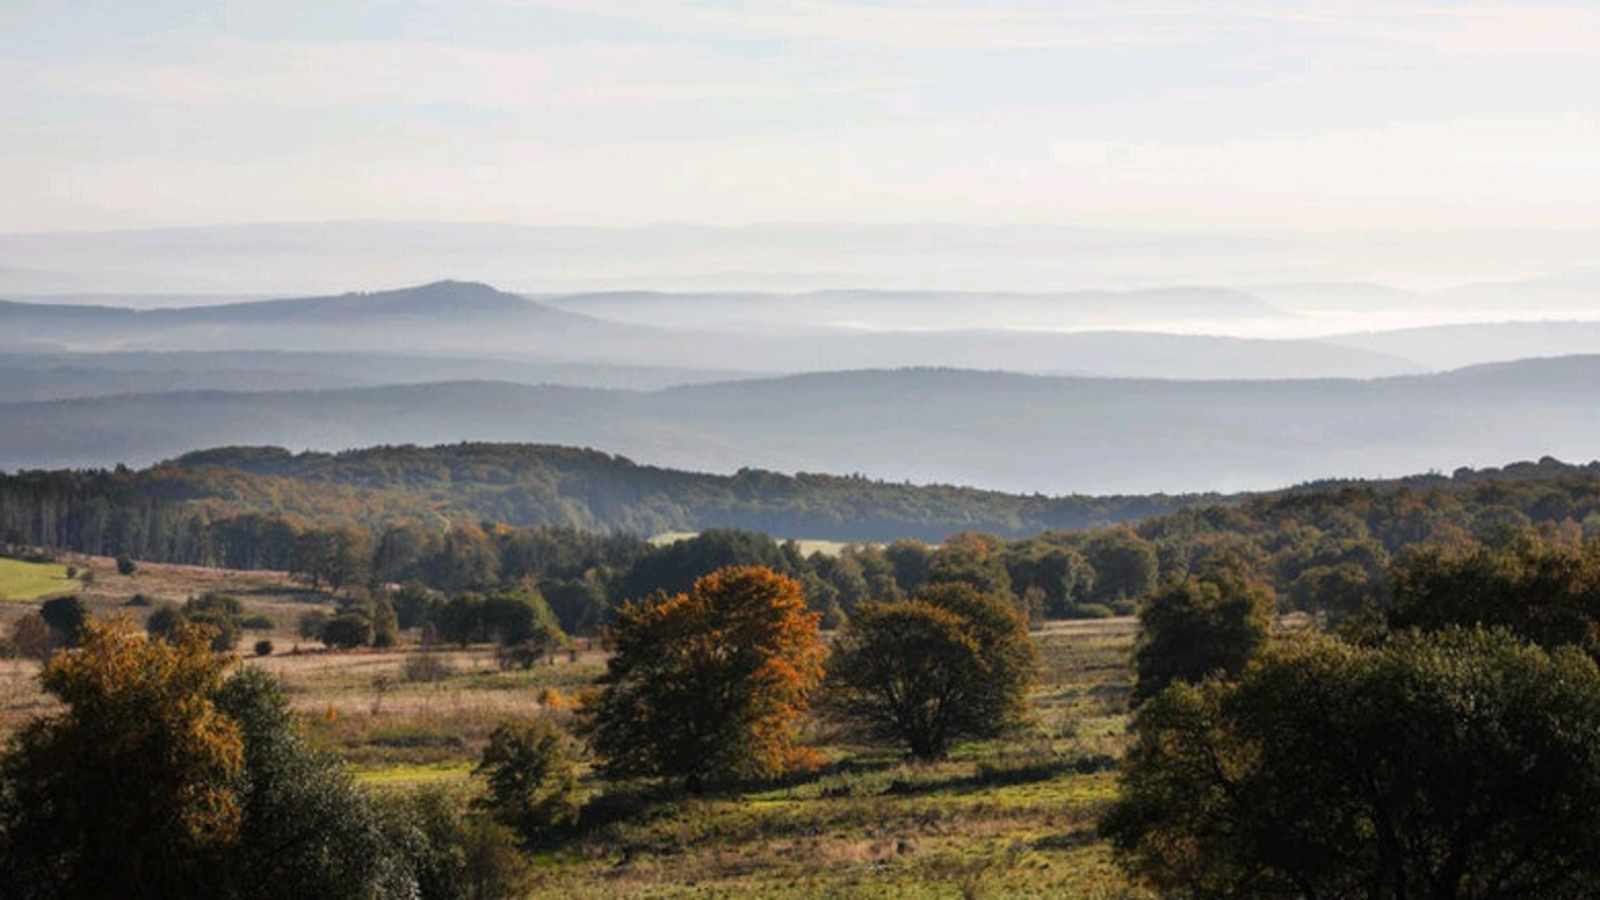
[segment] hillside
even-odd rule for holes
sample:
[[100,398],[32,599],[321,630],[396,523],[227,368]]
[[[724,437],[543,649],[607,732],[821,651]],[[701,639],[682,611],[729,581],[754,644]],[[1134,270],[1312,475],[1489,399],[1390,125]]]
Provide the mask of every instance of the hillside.
[[1528,358],[1600,353],[1600,321],[1525,321],[1482,324],[1456,324],[1378,332],[1336,335],[1323,339],[1328,343],[1374,353],[1400,355],[1433,369],[1444,370],[1479,364]]
[[570,311],[660,328],[735,329],[773,332],[830,325],[857,327],[878,331],[1020,329],[1086,330],[1091,329],[1128,330],[1283,317],[1285,312],[1249,293],[1222,288],[1177,287],[1145,290],[1048,292],[829,290],[787,294],[751,292],[706,293],[638,291],[570,294],[541,297],[541,301]]
[[259,351],[110,352],[106,353],[0,353],[0,403],[36,401],[202,389],[235,391],[319,389],[475,379],[497,379],[531,385],[544,384],[648,390],[690,383],[729,380],[747,374],[733,370],[582,363],[541,362],[493,355],[457,356],[346,352]]
[[1588,459],[1600,444],[1600,422],[1592,413],[1592,385],[1600,382],[1600,356],[1531,361],[1440,375],[1371,380],[1177,381],[1043,377],[987,372],[923,369],[843,372],[687,386],[648,392],[464,382],[337,390],[246,393],[203,391],[0,405],[0,468],[148,464],[199,447],[246,444],[329,450],[384,444],[502,441],[590,446],[668,467],[727,473],[749,465],[779,471],[855,472],[892,481],[975,485],[1023,493],[1098,494],[1269,489],[1337,472],[1361,478],[1543,456]]

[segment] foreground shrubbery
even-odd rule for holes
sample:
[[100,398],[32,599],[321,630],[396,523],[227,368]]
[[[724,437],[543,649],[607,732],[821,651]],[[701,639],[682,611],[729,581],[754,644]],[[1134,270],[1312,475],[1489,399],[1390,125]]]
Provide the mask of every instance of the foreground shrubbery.
[[0,882],[8,899],[29,900],[94,897],[209,898],[483,898],[519,896],[528,874],[511,832],[444,796],[378,806],[355,783],[338,758],[311,750],[299,735],[277,679],[251,668],[224,678],[227,659],[213,652],[209,630],[181,623],[163,640],[148,640],[124,624],[86,623],[81,649],[53,656],[41,676],[45,688],[66,706],[63,712],[37,719],[13,739],[0,760]]
[[1103,826],[1129,866],[1169,897],[1494,898],[1502,897],[1587,898],[1600,874],[1600,671],[1582,652],[1570,647],[1548,653],[1500,631],[1446,629],[1434,635],[1402,634],[1374,649],[1318,637],[1287,641],[1246,671],[1238,681],[1175,686],[1148,703],[1137,717],[1138,740],[1127,761],[1123,796]]

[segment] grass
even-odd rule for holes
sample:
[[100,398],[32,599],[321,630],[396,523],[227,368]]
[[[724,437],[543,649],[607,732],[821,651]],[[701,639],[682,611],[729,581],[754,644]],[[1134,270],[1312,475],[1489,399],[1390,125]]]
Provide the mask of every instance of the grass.
[[376,767],[354,767],[353,771],[358,783],[375,788],[392,789],[464,782],[470,779],[473,763],[466,761],[457,760],[439,763],[412,765],[388,765]]
[[57,594],[67,594],[78,588],[80,582],[67,578],[65,565],[53,563],[35,563],[0,557],[0,601],[31,601]]

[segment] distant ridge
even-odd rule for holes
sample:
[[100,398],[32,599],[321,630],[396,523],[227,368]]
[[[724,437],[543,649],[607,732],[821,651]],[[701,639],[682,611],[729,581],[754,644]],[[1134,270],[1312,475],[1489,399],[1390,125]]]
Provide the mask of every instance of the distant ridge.
[[[463,355],[495,354],[548,363],[603,363],[674,368],[739,370],[778,373],[909,366],[946,366],[1105,375],[1197,378],[1372,377],[1422,370],[1402,357],[1305,340],[1267,340],[1122,330],[1064,332],[986,327],[879,331],[776,324],[750,329],[736,318],[745,301],[723,296],[620,294],[625,306],[667,296],[675,309],[697,309],[702,298],[707,306],[673,329],[588,315],[586,303],[557,307],[558,299],[530,300],[477,282],[441,281],[398,290],[145,310],[100,306],[0,303],[0,329],[76,351],[277,350]],[[1057,301],[1047,297],[996,294],[993,303],[1017,302],[1030,309]],[[920,305],[894,299],[898,316],[917,318]],[[1157,296],[1162,304],[1179,302],[1166,292],[1136,292],[1115,297]],[[966,308],[984,314],[1001,312],[965,297]],[[1084,301],[1089,314],[1112,301]],[[803,297],[783,299],[784,304],[821,302]],[[835,300],[845,310],[857,300]]]
[[975,485],[1014,492],[1121,494],[1179,490],[1240,491],[1297,483],[1337,471],[1361,478],[1546,455],[1590,459],[1600,445],[1600,416],[1595,416],[1593,384],[1600,384],[1600,355],[1523,362],[1430,376],[1292,381],[1112,379],[925,368],[822,373],[633,391],[468,381],[357,389],[247,393],[212,391],[164,393],[41,403],[0,404],[0,468],[151,463],[198,447],[243,444],[331,450],[380,444],[510,441],[597,447],[669,467],[728,473],[749,465],[777,471],[857,472],[894,481]]

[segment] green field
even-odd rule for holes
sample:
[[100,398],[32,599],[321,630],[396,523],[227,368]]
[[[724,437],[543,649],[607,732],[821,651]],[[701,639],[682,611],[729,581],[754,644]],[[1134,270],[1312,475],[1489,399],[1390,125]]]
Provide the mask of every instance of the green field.
[[66,566],[58,564],[33,563],[7,558],[0,558],[0,601],[30,601],[54,594],[71,592],[78,583],[66,577]]

